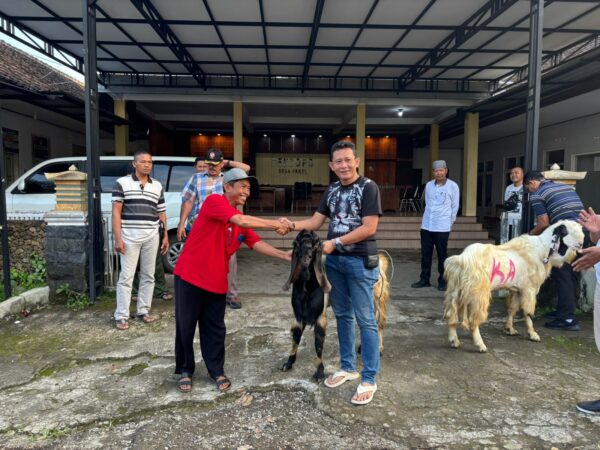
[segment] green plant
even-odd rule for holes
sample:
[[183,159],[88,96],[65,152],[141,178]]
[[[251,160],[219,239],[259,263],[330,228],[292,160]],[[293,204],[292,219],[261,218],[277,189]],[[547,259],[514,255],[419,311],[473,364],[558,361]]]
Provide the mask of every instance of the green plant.
[[90,305],[90,301],[88,296],[84,293],[78,292],[73,290],[68,283],[66,283],[59,286],[56,291],[56,294],[64,296],[66,299],[66,304],[67,308],[77,311],[82,310],[86,308]]
[[28,290],[33,288],[42,286],[46,284],[46,263],[43,257],[33,254],[31,258],[31,262],[32,272],[28,273],[13,268],[10,272],[11,282],[12,287],[17,290]]
[[[13,295],[15,295],[28,290],[46,285],[46,263],[43,257],[36,254],[31,255],[31,265],[32,269],[29,273],[13,268],[10,271],[11,286]],[[4,300],[3,289],[3,284],[0,282],[0,301]]]

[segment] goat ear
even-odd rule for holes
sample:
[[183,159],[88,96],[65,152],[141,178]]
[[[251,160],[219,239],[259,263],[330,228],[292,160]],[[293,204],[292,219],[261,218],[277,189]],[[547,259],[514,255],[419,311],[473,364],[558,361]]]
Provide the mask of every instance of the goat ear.
[[323,258],[322,245],[320,245],[314,257],[313,262],[313,266],[318,284],[319,284],[325,293],[329,293],[331,290],[331,286],[329,282],[323,269]]
[[292,255],[292,259],[291,266],[290,275],[288,279],[282,288],[285,291],[289,290],[292,283],[296,281],[300,275],[301,269],[299,262],[299,260],[295,243],[294,244],[294,249]]
[[556,227],[553,231],[553,235],[559,237],[557,238],[562,238],[568,235],[568,231],[566,226],[563,224],[559,225],[561,226]]

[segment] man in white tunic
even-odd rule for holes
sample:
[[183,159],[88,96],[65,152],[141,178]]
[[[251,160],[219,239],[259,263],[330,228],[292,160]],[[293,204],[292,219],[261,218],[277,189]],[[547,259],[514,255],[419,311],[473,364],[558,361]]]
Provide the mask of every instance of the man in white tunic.
[[420,231],[421,243],[421,272],[419,281],[412,284],[411,288],[431,287],[430,281],[433,250],[435,246],[438,260],[438,290],[446,291],[446,283],[444,279],[444,263],[447,257],[447,250],[448,240],[451,228],[456,219],[459,206],[459,197],[460,193],[458,185],[447,177],[448,169],[445,160],[438,160],[433,162],[432,166],[434,178],[426,184],[424,195],[425,201],[425,210]]

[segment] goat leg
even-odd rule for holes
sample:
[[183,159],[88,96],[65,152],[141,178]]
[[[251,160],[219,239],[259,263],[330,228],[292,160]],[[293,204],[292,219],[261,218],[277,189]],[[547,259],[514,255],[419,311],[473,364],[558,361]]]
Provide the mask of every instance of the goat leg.
[[290,329],[293,341],[291,351],[288,359],[286,363],[282,366],[281,371],[288,371],[292,369],[294,364],[296,360],[296,356],[299,344],[306,324],[295,322]]
[[312,379],[313,381],[318,382],[325,378],[324,370],[324,366],[322,357],[324,342],[326,334],[327,319],[326,315],[321,315],[315,325],[314,331],[315,343],[315,349],[317,357],[317,361],[316,364],[317,368],[315,373],[313,374]]

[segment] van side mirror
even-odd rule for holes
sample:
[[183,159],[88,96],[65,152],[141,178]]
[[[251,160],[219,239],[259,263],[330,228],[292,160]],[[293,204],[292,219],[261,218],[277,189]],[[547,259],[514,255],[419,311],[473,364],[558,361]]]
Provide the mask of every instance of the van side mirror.
[[24,180],[23,178],[18,184],[17,188],[19,192],[25,192],[26,182],[25,178]]

